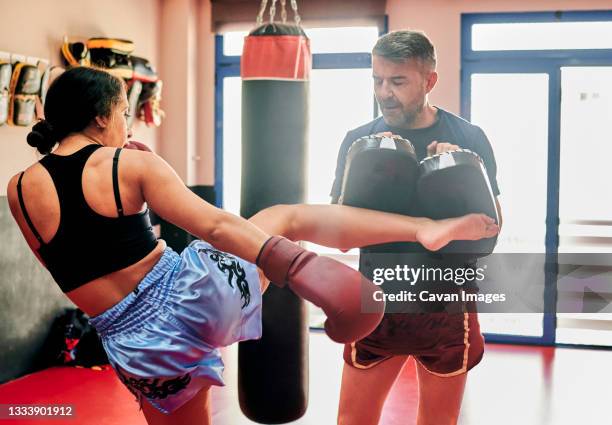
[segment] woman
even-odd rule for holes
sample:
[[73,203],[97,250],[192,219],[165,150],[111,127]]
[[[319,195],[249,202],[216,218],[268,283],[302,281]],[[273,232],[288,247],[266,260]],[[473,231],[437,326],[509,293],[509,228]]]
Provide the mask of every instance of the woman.
[[[128,104],[123,82],[103,71],[89,68],[72,68],[57,78],[48,90],[45,107],[45,120],[35,124],[27,142],[45,156],[9,181],[7,192],[11,211],[32,251],[48,270],[71,301],[93,318],[92,323],[100,334],[111,363],[121,380],[137,396],[149,424],[210,424],[209,385],[222,385],[222,363],[218,347],[261,336],[261,294],[269,283],[265,275],[286,280],[295,292],[312,293],[308,274],[319,273],[330,281],[319,282],[316,290],[350,284],[355,287],[353,271],[332,260],[323,261],[292,243],[268,235],[282,235],[291,240],[305,240],[343,249],[398,240],[417,241],[434,251],[454,239],[476,239],[493,236],[498,230],[492,219],[478,214],[439,222],[338,206],[276,206],[262,211],[247,221],[210,205],[188,190],[169,165],[153,152],[126,149],[130,135],[126,123]],[[152,208],[159,216],[201,238],[178,255],[152,234],[146,207]],[[302,270],[290,270],[298,257],[310,272],[296,277]]]

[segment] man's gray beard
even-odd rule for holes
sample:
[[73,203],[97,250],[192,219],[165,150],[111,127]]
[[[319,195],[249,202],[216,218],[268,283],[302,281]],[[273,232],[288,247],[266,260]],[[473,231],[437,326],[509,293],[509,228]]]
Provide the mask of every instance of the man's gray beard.
[[401,118],[397,119],[390,120],[382,114],[386,124],[392,127],[404,129],[411,129],[422,111],[423,111],[425,104],[423,101],[415,110],[410,112],[406,112],[402,111]]

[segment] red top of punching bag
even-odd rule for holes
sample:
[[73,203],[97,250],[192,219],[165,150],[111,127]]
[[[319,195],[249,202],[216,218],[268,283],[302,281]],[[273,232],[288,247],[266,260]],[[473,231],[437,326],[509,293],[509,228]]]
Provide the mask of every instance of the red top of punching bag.
[[[309,40],[299,28],[301,34],[286,34],[286,31],[278,31],[274,34],[270,34],[269,27],[262,32],[261,27],[253,31],[245,39],[241,61],[241,76],[243,80],[252,80],[256,79],[308,81],[310,76],[311,64],[311,56]],[[281,25],[276,24],[275,30]]]

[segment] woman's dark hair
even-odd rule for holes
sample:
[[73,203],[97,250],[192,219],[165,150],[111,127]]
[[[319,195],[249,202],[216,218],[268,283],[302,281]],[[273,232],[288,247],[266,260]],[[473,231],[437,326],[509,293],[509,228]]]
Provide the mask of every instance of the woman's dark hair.
[[107,72],[98,69],[86,67],[75,67],[66,71],[56,78],[50,86],[47,92],[44,109],[45,119],[35,124],[27,137],[27,141],[30,146],[36,147],[41,154],[48,154],[55,145],[71,133],[81,131],[87,127],[96,116],[110,117],[112,107],[120,101],[123,90],[123,81]]

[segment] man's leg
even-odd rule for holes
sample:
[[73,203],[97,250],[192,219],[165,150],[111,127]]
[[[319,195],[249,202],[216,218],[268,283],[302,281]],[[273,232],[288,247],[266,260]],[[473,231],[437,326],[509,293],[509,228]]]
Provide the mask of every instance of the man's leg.
[[[420,356],[416,359],[419,394],[417,425],[453,425],[457,423],[464,392],[468,372],[481,361],[484,351],[484,340],[481,334],[477,313],[449,314],[444,325],[447,335],[440,335],[445,344],[439,353],[438,357]],[[462,307],[466,310],[475,308],[472,305]]]
[[463,373],[452,377],[440,377],[428,371],[417,361],[416,363],[418,380],[419,396],[417,419],[417,425],[454,425],[457,423],[466,382],[467,373]]
[[386,397],[406,362],[408,356],[395,356],[367,369],[361,369],[344,363],[338,418],[338,425],[374,425],[378,424]]

